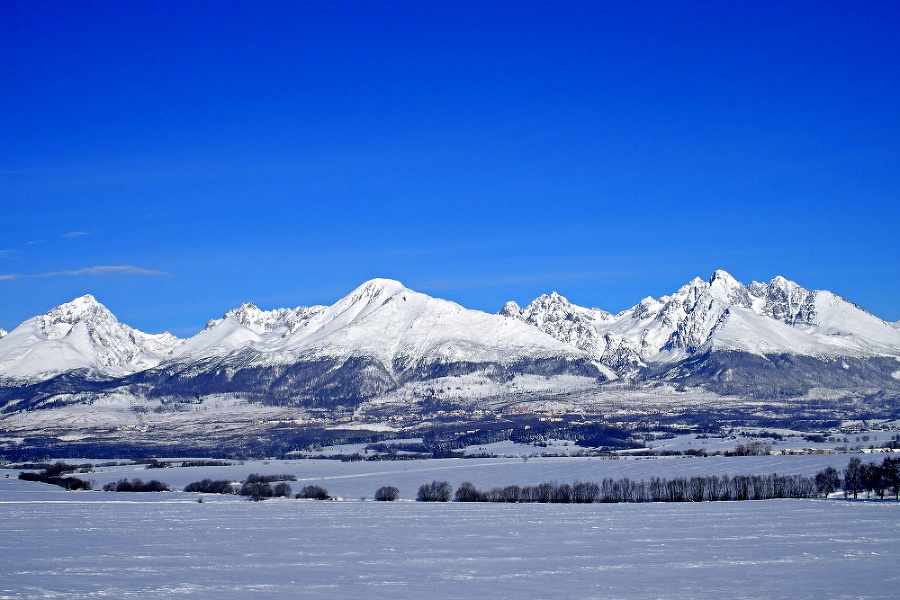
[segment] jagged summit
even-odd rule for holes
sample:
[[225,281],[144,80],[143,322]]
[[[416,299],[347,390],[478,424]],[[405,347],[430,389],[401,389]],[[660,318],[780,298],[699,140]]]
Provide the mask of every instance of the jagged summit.
[[88,294],[58,306],[44,314],[31,318],[0,339],[0,377],[24,378],[45,377],[72,371],[83,370],[97,377],[117,376],[145,369],[156,364],[179,344],[180,340],[167,333],[156,335],[146,334],[121,323],[105,306]]
[[572,343],[589,352],[598,360],[623,375],[635,376],[639,369],[656,364],[673,364],[700,352],[732,350],[760,355],[783,353],[823,356],[856,355],[874,352],[884,355],[900,356],[900,338],[894,328],[837,295],[823,291],[809,291],[779,275],[766,284],[755,282],[745,286],[724,270],[716,270],[707,281],[696,277],[673,294],[656,299],[648,297],[632,308],[614,316],[570,304],[557,294],[540,296],[523,310],[504,306],[503,315],[517,316],[560,340]]

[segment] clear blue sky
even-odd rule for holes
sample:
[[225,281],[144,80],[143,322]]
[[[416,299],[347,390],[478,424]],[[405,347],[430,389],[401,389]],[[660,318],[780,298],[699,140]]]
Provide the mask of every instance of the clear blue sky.
[[373,276],[398,279],[413,289],[495,313],[507,299],[523,304],[554,289],[576,303],[616,312],[723,268],[745,283],[783,275],[809,288],[833,290],[888,321],[900,319],[900,10],[898,2],[164,2],[50,2],[3,0],[0,11],[0,326],[6,329],[84,293],[92,293],[124,322],[146,331],[189,335],[245,300],[269,309],[332,302]]

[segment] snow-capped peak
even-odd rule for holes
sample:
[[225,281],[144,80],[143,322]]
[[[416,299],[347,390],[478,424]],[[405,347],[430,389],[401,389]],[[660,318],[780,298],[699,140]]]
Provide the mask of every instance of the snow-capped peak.
[[7,335],[8,335],[8,332],[5,330],[1,328],[0,329],[0,339],[1,339]]
[[[575,306],[556,294],[542,296],[518,312],[519,318],[566,342],[575,344],[621,374],[643,364],[679,361],[705,348],[737,350],[759,354],[779,352],[830,356],[873,352],[900,356],[900,337],[895,328],[840,297],[826,291],[809,291],[779,275],[766,284],[755,282],[746,287],[724,270],[716,270],[707,281],[697,277],[671,295],[655,299],[648,297],[631,309],[606,318],[584,319],[589,310]],[[511,306],[502,313],[516,316]]]
[[359,286],[339,302],[347,304],[371,303],[379,300],[382,302],[388,298],[395,295],[411,291],[398,281],[389,279],[377,278],[368,281]]
[[398,281],[387,279],[372,279],[362,284],[326,310],[329,319],[345,324],[362,317],[388,302],[391,298],[411,296],[420,294],[410,290]]
[[520,306],[514,301],[507,301],[501,309],[498,314],[504,316],[508,317],[522,319],[521,314],[522,310]]
[[103,376],[122,375],[156,365],[182,341],[169,334],[151,335],[133,329],[123,324],[103,305],[90,295],[84,295],[24,322],[0,340],[0,377],[23,378],[42,377],[82,369]]
[[708,293],[713,297],[729,304],[736,305],[746,308],[751,307],[751,300],[747,288],[724,270],[716,270],[713,274],[709,281]]

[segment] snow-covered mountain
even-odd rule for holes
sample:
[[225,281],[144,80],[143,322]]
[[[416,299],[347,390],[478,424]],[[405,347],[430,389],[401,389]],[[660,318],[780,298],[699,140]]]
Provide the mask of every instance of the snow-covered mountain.
[[694,279],[669,296],[645,299],[620,314],[576,306],[557,293],[541,296],[522,309],[511,301],[497,314],[488,314],[410,290],[398,282],[379,278],[365,283],[332,305],[266,311],[248,303],[228,312],[188,339],[142,333],[124,324],[91,296],[83,296],[26,321],[0,339],[0,452],[26,448],[39,454],[58,445],[78,455],[108,443],[111,452],[139,447],[177,453],[186,448],[206,448],[202,452],[241,451],[249,445],[286,451],[300,443],[328,439],[333,428],[374,426],[376,431],[423,427],[449,420],[468,434],[484,426],[507,428],[511,413],[543,423],[532,411],[575,411],[586,414],[669,420],[690,412],[701,419],[786,419],[898,418],[900,393],[900,330],[831,292],[808,290],[781,277],[745,286],[723,271],[716,271],[709,280]]
[[670,381],[711,388],[720,393],[801,394],[814,387],[894,389],[900,385],[900,330],[829,291],[811,291],[781,277],[745,286],[724,271],[716,271],[707,282],[697,277],[669,296],[646,298],[632,308],[615,315],[599,309],[575,306],[557,293],[539,297],[523,309],[510,301],[497,315],[466,309],[459,305],[410,290],[398,282],[379,278],[365,283],[333,305],[264,311],[249,302],[208,323],[203,331],[184,341],[168,334],[148,335],[121,323],[91,296],[81,297],[23,323],[0,339],[0,396],[24,398],[109,389],[175,397],[222,393],[244,394],[271,402],[356,402],[421,382],[476,375],[500,383],[524,376],[585,378],[598,384],[615,378],[636,384]]
[[364,284],[331,306],[300,307],[292,310],[264,311],[247,304],[208,324],[207,329],[175,348],[169,359],[154,369],[133,378],[143,384],[154,382],[191,381],[193,386],[231,392],[263,392],[283,398],[356,399],[377,395],[409,382],[479,373],[500,379],[519,374],[554,375],[577,375],[602,380],[609,374],[585,353],[521,322],[464,308],[454,303],[414,292],[396,281],[377,279]]
[[0,339],[0,378],[19,380],[45,379],[64,373],[78,371],[92,378],[118,377],[156,366],[182,342],[168,333],[156,335],[146,334],[119,322],[116,317],[90,295],[85,295],[24,322]]
[[[753,361],[745,357],[747,364],[772,363],[771,357],[808,357],[820,364],[840,359],[878,360],[877,371],[889,369],[893,359],[900,357],[900,335],[895,327],[831,292],[808,290],[779,276],[766,284],[755,282],[745,286],[720,269],[707,281],[696,278],[671,295],[655,299],[648,297],[632,308],[615,315],[596,309],[587,309],[573,305],[557,294],[540,296],[522,310],[512,302],[505,305],[499,314],[522,320],[563,341],[574,344],[625,378],[637,379],[661,375],[665,370],[688,361],[697,368],[697,357],[722,356],[726,354],[754,356]],[[731,379],[742,380],[738,368],[728,367]],[[685,376],[682,369],[669,372]],[[796,374],[803,374],[793,365]]]
[[413,382],[474,375],[500,382],[516,376],[573,376],[598,382],[614,375],[584,352],[519,321],[469,309],[413,291],[396,281],[377,279],[364,284],[333,305],[264,311],[249,303],[209,322],[203,331],[184,341],[167,334],[151,336],[125,326],[91,296],[79,298],[23,323],[0,341],[0,382],[5,382],[6,396],[70,393],[102,389],[139,390],[141,394],[174,396],[213,393],[239,393],[273,402],[350,402],[374,396]]

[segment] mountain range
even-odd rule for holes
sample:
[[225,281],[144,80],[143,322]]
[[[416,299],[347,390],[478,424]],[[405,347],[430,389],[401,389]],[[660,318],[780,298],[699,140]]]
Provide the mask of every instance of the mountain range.
[[10,414],[21,420],[33,412],[67,406],[90,406],[121,402],[144,411],[226,397],[252,404],[321,410],[453,398],[471,407],[484,400],[554,392],[587,398],[606,389],[691,389],[743,399],[823,398],[852,395],[882,398],[892,407],[900,395],[900,329],[831,292],[807,289],[782,277],[745,286],[720,269],[707,280],[696,278],[668,296],[649,298],[618,314],[575,305],[556,293],[540,296],[523,308],[510,301],[496,315],[464,308],[455,303],[415,292],[392,280],[373,279],[332,305],[266,311],[247,303],[208,323],[205,329],[188,339],[143,333],[122,323],[91,295],[83,296],[28,320],[0,336],[0,425],[11,427]]

